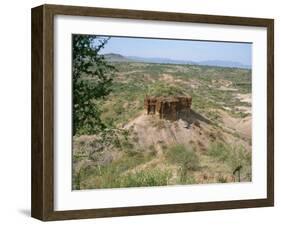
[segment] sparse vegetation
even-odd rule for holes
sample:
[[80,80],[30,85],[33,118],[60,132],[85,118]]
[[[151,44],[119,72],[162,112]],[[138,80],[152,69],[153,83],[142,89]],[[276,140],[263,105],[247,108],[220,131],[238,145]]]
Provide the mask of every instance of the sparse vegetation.
[[134,173],[130,173],[120,178],[121,182],[121,186],[119,187],[130,187],[157,186],[161,186],[168,185],[169,181],[171,177],[171,172],[167,170],[151,169],[147,169],[149,170],[143,170],[139,172]]
[[[137,152],[132,155],[132,153],[128,154],[129,153],[124,153],[122,157],[118,160],[106,165],[94,164],[91,165],[87,164],[79,169],[77,174],[76,172],[73,185],[76,189],[79,187],[82,189],[95,188],[101,188],[122,187],[122,183],[128,182],[130,178],[126,181],[122,182],[127,171],[133,169],[137,166],[150,160],[152,156],[148,154],[141,152]],[[79,186],[77,186],[77,185],[79,181]]]
[[207,153],[211,156],[219,160],[219,161],[226,162],[229,157],[230,151],[231,153],[231,149],[224,144],[220,143],[212,143],[209,148]]
[[194,170],[198,169],[199,165],[199,160],[197,155],[194,150],[188,149],[183,145],[182,144],[178,144],[173,146],[165,152],[165,156],[169,162],[170,161],[172,163],[180,165],[180,166],[184,171],[189,170]]
[[190,184],[195,182],[192,171],[195,171],[199,169],[199,159],[197,155],[194,150],[186,148],[184,145],[180,144],[172,146],[167,150],[165,152],[165,156],[170,163],[174,164],[178,167],[179,183],[182,184]]
[[164,82],[158,82],[156,83],[152,83],[152,84],[148,86],[148,89],[147,94],[151,96],[165,96],[182,95],[186,93],[186,92],[182,87],[168,84]]
[[244,180],[250,180],[251,178],[251,153],[241,146],[232,146],[224,143],[213,143],[208,150],[207,154],[218,160],[227,164],[233,172],[236,168],[240,167],[243,168],[242,172],[242,176]]
[[[111,188],[145,186],[157,186],[179,184],[214,183],[223,183],[232,182],[233,176],[237,182],[237,174],[233,175],[233,171],[241,165],[241,181],[251,181],[251,139],[234,126],[225,125],[225,118],[226,114],[233,122],[250,118],[251,114],[246,110],[251,108],[251,103],[238,98],[237,94],[248,95],[251,91],[251,71],[246,69],[213,67],[209,66],[187,65],[156,64],[129,62],[114,62],[110,63],[116,70],[111,82],[110,91],[101,98],[95,100],[95,106],[98,106],[98,115],[104,126],[103,132],[88,133],[89,137],[85,140],[80,134],[87,134],[82,129],[74,138],[73,161],[73,189]],[[189,122],[169,122],[152,116],[137,127],[139,117],[143,117],[143,102],[146,95],[164,96],[187,94],[192,96],[192,109],[194,113]],[[90,74],[83,74],[83,81],[90,85],[93,79]],[[177,136],[178,132],[182,136]],[[244,107],[239,109],[237,106]],[[105,145],[96,145],[101,143]]]

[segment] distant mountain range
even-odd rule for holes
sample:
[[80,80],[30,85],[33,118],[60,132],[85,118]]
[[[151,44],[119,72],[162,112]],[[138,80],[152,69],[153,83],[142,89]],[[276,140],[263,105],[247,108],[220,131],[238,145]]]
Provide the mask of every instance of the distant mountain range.
[[223,67],[240,68],[251,69],[251,65],[245,65],[238,62],[230,61],[215,60],[201,61],[178,60],[175,60],[167,58],[147,57],[128,56],[124,56],[120,54],[112,53],[108,53],[110,54],[104,54],[105,58],[110,61],[115,62],[140,62],[149,63],[170,64],[182,64],[195,65],[212,66]]

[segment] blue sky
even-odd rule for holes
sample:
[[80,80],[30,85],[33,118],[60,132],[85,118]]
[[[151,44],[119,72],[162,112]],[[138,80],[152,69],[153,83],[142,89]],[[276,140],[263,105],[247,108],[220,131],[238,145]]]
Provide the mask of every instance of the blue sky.
[[196,61],[218,60],[227,61],[231,61],[238,62],[245,65],[251,65],[252,58],[251,43],[241,43],[219,42],[198,41],[184,40],[151,39],[143,38],[112,37],[111,37],[104,49],[100,52],[103,54],[110,53],[115,53],[127,56],[166,58],[175,60]]

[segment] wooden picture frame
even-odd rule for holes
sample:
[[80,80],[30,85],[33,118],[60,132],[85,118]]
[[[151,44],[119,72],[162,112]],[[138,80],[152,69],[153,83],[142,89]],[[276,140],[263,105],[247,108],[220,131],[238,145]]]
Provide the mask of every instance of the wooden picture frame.
[[[32,118],[32,188],[31,213],[32,217],[45,221],[58,220],[92,218],[122,216],[152,214],[157,214],[181,212],[244,208],[274,206],[274,23],[273,19],[269,19],[238,17],[175,13],[131,10],[119,9],[99,8],[53,5],[43,5],[32,9]],[[89,209],[82,209],[63,211],[54,211],[54,141],[53,137],[54,123],[54,31],[54,15],[62,15],[117,18],[162,21],[184,22],[225,25],[233,25],[263,27],[267,29],[267,161],[267,198],[261,199],[256,199],[225,201],[190,203],[183,203],[162,205]]]

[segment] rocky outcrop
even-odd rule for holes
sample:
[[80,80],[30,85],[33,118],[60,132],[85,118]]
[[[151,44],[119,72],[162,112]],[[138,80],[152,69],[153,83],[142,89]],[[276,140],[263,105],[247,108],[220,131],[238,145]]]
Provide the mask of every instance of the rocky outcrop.
[[158,97],[152,96],[146,96],[145,100],[144,101],[144,107],[146,110],[147,114],[155,114],[159,115],[159,119],[160,118],[171,120],[173,121],[177,120],[181,118],[185,118],[189,116],[192,101],[192,97],[190,96],[162,96]]

